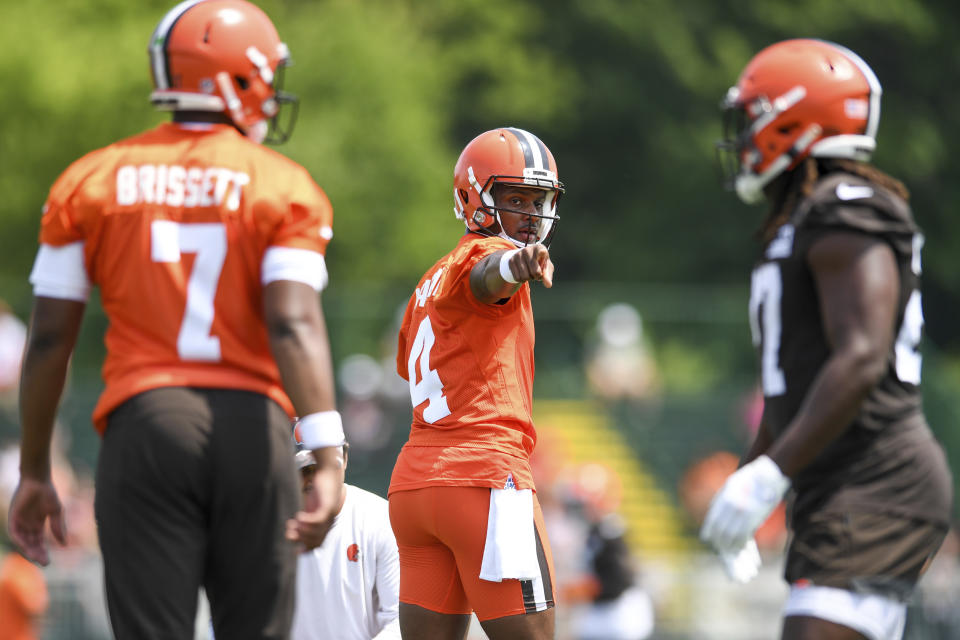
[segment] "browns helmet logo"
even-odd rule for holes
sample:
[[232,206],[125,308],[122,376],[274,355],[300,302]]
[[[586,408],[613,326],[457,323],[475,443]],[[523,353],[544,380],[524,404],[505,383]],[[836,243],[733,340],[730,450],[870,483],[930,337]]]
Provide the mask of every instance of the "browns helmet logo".
[[349,546],[346,551],[347,557],[349,561],[354,562],[358,562],[359,558],[360,552],[358,545],[354,543]]

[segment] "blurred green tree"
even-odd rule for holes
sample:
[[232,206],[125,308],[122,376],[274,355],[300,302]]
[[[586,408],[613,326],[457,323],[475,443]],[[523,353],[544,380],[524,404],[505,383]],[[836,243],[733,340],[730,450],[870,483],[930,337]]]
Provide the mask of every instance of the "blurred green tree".
[[[666,376],[681,389],[698,389],[728,374],[752,380],[752,360],[742,304],[756,247],[750,233],[762,216],[721,191],[712,151],[720,132],[719,101],[753,53],[777,39],[818,36],[850,46],[872,65],[885,89],[876,163],[909,185],[918,221],[927,231],[924,298],[930,338],[944,372],[960,370],[960,334],[952,328],[960,309],[960,271],[952,265],[960,249],[959,218],[953,214],[960,192],[950,151],[960,143],[960,85],[951,76],[960,65],[960,13],[952,0],[801,0],[794,2],[753,0],[460,0],[455,3],[424,0],[266,0],[259,4],[272,16],[295,59],[286,86],[301,97],[300,123],[284,152],[307,167],[335,204],[335,235],[328,258],[332,284],[324,295],[337,353],[389,351],[392,317],[426,267],[454,243],[462,228],[452,215],[451,178],[456,155],[475,134],[499,125],[532,129],[552,148],[568,190],[560,206],[562,221],[553,247],[558,285],[547,295],[536,294],[541,325],[538,384],[557,394],[577,393],[582,381],[578,343],[603,305],[621,299],[636,305],[665,353],[703,352]],[[0,109],[0,294],[23,316],[29,309],[28,273],[34,256],[42,202],[56,175],[81,154],[159,123],[167,117],[150,109],[147,41],[155,23],[175,1],[64,0],[7,4],[0,24],[0,86],[5,87]],[[104,323],[93,300],[76,363],[83,384],[94,388]],[[957,417],[955,402],[935,402],[944,416]]]

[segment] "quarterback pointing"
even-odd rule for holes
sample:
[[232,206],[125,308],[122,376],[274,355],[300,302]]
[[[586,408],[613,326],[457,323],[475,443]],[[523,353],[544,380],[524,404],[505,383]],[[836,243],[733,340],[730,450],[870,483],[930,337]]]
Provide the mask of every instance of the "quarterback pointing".
[[399,335],[397,368],[409,384],[413,409],[411,432],[394,468],[389,492],[390,516],[400,552],[400,623],[403,637],[459,640],[466,635],[471,612],[475,612],[489,638],[551,638],[554,626],[554,598],[551,554],[534,488],[529,458],[537,439],[531,417],[534,333],[529,281],[552,286],[554,268],[548,247],[557,222],[556,206],[563,189],[552,154],[538,137],[519,128],[500,128],[480,134],[464,148],[454,170],[455,213],[467,226],[456,247],[427,270],[409,301]]

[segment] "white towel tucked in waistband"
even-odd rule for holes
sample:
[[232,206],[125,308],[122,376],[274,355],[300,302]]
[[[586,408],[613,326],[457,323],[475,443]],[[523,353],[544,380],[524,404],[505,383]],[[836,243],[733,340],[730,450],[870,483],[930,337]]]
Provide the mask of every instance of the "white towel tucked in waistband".
[[497,582],[507,579],[529,580],[540,577],[540,568],[538,562],[534,522],[533,493],[531,489],[518,490],[511,489],[491,489],[491,495],[486,539],[479,578],[483,580]]

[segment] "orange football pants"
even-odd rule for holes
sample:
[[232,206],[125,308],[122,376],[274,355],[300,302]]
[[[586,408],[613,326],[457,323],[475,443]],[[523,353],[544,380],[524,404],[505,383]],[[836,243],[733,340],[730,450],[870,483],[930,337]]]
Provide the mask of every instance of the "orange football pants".
[[476,614],[481,621],[545,610],[554,606],[553,563],[540,505],[533,494],[536,543],[540,576],[531,580],[504,579],[501,583],[479,579],[485,544],[491,489],[482,487],[436,486],[391,493],[389,497],[390,518],[399,549],[400,575],[400,601],[443,614]]

